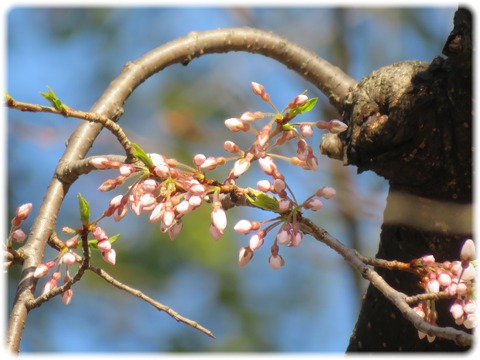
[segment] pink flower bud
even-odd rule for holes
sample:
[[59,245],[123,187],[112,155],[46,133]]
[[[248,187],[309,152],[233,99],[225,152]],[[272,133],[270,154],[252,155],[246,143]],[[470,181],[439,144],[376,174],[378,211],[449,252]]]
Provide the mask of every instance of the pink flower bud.
[[53,278],[46,282],[43,288],[41,296],[42,295],[44,295],[48,293],[57,287],[57,280],[55,280]]
[[205,187],[196,180],[191,180],[187,182],[188,186],[187,187],[189,192],[195,195],[202,195],[205,191]]
[[474,266],[469,262],[467,267],[465,268],[464,268],[461,279],[466,282],[473,281],[471,280],[475,279],[476,274],[476,270]]
[[112,179],[109,179],[107,180],[101,184],[101,186],[97,189],[102,192],[107,192],[113,189],[118,185],[117,181]]
[[258,159],[258,161],[262,170],[268,175],[272,175],[273,174],[277,171],[277,167],[274,162],[272,158],[270,156],[266,156],[266,157]]
[[201,205],[202,201],[202,197],[195,195],[189,197],[188,201],[192,208],[195,208]]
[[424,339],[426,337],[426,333],[422,332],[423,331],[418,330],[418,336],[420,340]]
[[252,251],[254,251],[261,247],[263,245],[264,241],[264,235],[265,237],[264,231],[259,231],[258,233],[251,236],[249,242],[249,246]]
[[239,152],[240,150],[239,146],[237,145],[233,142],[228,140],[224,142],[224,148],[227,152],[235,154]]
[[109,206],[114,209],[121,205],[124,195],[122,195],[120,194],[111,199],[109,203]]
[[256,185],[258,190],[259,190],[266,193],[267,192],[272,188],[272,185],[269,180],[259,180]]
[[166,164],[167,160],[166,157],[160,154],[156,153],[149,153],[148,155],[151,159],[154,165],[157,166],[162,164]]
[[162,218],[162,222],[165,228],[167,229],[174,224],[175,216],[174,211],[169,209],[164,211]]
[[463,317],[464,312],[463,309],[461,302],[457,301],[455,301],[450,308],[450,313],[451,311],[452,316],[455,320],[460,318]]
[[303,136],[307,138],[313,136],[313,129],[311,125],[306,124],[302,124],[300,125],[300,129],[302,136]]
[[76,259],[74,254],[73,253],[69,251],[70,252],[66,252],[62,257],[62,262],[66,265],[73,265],[76,263]]
[[323,204],[320,199],[312,198],[305,202],[303,205],[304,208],[309,209],[313,211],[316,211],[322,208],[323,206]]
[[297,150],[296,154],[298,158],[299,159],[303,161],[307,160],[309,152],[308,146],[306,142],[303,139],[297,142]]
[[448,274],[444,273],[443,273],[438,276],[438,281],[440,285],[440,286],[445,287],[449,286],[451,282],[451,278]]
[[149,218],[150,222],[154,222],[158,221],[162,218],[164,211],[164,203],[158,203],[152,211]]
[[245,132],[249,130],[250,129],[250,125],[248,123],[241,120],[237,118],[229,118],[224,121],[225,126],[231,131],[234,132],[244,131]]
[[329,125],[330,125],[329,131],[334,134],[337,134],[345,131],[348,127],[346,124],[339,120],[335,120],[337,119],[329,121]]
[[273,188],[276,193],[280,193],[286,188],[286,184],[284,180],[280,179],[275,179],[273,184]]
[[318,160],[314,155],[310,154],[309,155],[306,161],[306,165],[305,169],[308,170],[317,171],[318,169]]
[[[142,190],[148,193],[152,193],[158,188],[158,186],[157,182],[153,179],[145,179],[140,185]],[[148,195],[152,196],[150,194]]]
[[259,96],[263,94],[265,91],[265,90],[264,86],[260,84],[255,82],[251,82],[251,86],[254,94]]
[[281,245],[289,245],[291,242],[291,236],[290,232],[285,229],[285,225],[284,228],[277,233],[276,238],[277,242]]
[[240,116],[240,120],[250,122],[258,119],[258,113],[246,112],[245,112]]
[[300,244],[303,238],[303,233],[297,230],[294,230],[291,236],[292,242],[292,246],[294,247],[298,247]]
[[471,314],[476,312],[476,305],[475,301],[471,300],[466,300],[465,304],[463,306],[463,311],[468,314]]
[[211,223],[209,229],[210,234],[214,240],[218,241],[221,238],[222,234],[213,224],[214,223]]
[[220,203],[216,203],[218,204],[214,204],[214,208],[211,214],[212,221],[213,225],[217,228],[222,235],[227,225],[227,220],[225,211],[222,209]]
[[14,226],[18,226],[26,219],[27,219],[32,209],[32,205],[31,203],[27,203],[20,206],[16,209],[16,216],[11,220],[11,224]]
[[155,166],[153,172],[154,170],[155,175],[162,179],[169,177],[170,173],[170,169],[168,165],[164,164],[160,164]]
[[290,210],[292,206],[292,202],[288,199],[280,199],[279,202],[279,207],[280,211],[285,212]]
[[11,233],[10,237],[14,242],[19,243],[23,243],[26,238],[26,234],[24,233],[22,229],[17,229]]
[[238,177],[245,173],[248,169],[250,166],[250,162],[248,159],[242,158],[235,162],[233,169],[233,173],[234,177]]
[[460,296],[466,295],[468,291],[468,289],[465,283],[462,282],[462,283],[457,284],[456,290],[456,294]]
[[434,335],[428,335],[427,333],[427,340],[430,344],[431,343],[436,339],[436,336]]
[[54,272],[52,275],[52,279],[58,282],[58,279],[59,281],[61,277],[61,273],[58,271]]
[[65,233],[71,234],[75,234],[76,232],[75,230],[69,227],[65,226],[64,228],[63,226],[61,231]]
[[109,159],[105,157],[95,157],[89,161],[90,165],[91,165],[97,169],[101,169],[100,170],[109,168],[108,162],[109,164]]
[[46,264],[41,264],[35,269],[34,273],[34,277],[37,278],[39,278],[44,276],[47,275],[50,269]]
[[193,158],[193,162],[195,166],[199,167],[200,166],[205,162],[206,158],[206,156],[202,154],[196,154]]
[[460,258],[463,262],[469,262],[475,259],[475,245],[472,239],[467,239],[464,243],[461,249]]
[[108,240],[108,237],[105,232],[101,227],[97,226],[96,226],[93,232],[93,236],[99,241],[106,240]]
[[65,241],[65,245],[69,248],[76,248],[78,245],[78,241],[77,236],[75,236]]
[[135,171],[134,167],[133,166],[128,164],[123,164],[125,165],[120,166],[119,171],[122,176],[127,177],[134,173]]
[[119,206],[115,212],[114,215],[114,219],[117,223],[119,221],[124,217],[125,217],[128,212],[128,208],[125,206]]
[[426,255],[421,258],[420,259],[421,263],[423,267],[427,267],[431,266],[435,264],[435,259],[433,255]]
[[247,234],[251,232],[252,230],[252,222],[248,220],[240,220],[234,227],[234,231],[235,231],[242,234]]
[[169,228],[168,233],[170,240],[172,240],[173,241],[179,234],[183,226],[183,224],[179,219],[174,225]]
[[130,203],[130,206],[134,214],[138,216],[142,213],[142,209],[141,205],[139,201],[135,201]]
[[463,325],[468,329],[472,329],[476,327],[477,325],[476,317],[475,314],[468,314],[463,322]]
[[175,210],[180,214],[184,215],[190,213],[194,208],[194,207],[190,205],[189,201],[185,200],[183,200],[178,204],[176,205]]
[[200,167],[204,170],[211,170],[215,169],[218,165],[221,165],[225,163],[225,158],[221,157],[216,157],[218,158],[212,157],[208,157],[205,161]]
[[248,264],[253,257],[254,253],[249,247],[242,247],[239,252],[239,264],[242,268],[243,267]]
[[110,250],[102,252],[102,256],[104,260],[108,263],[112,265],[115,265],[116,259],[116,253],[115,249],[111,248]]
[[112,248],[111,243],[107,240],[101,240],[103,241],[98,241],[97,245],[98,249],[102,252],[108,251]]
[[70,303],[73,296],[73,291],[71,288],[62,293],[61,297],[62,301],[65,305],[68,305]]
[[324,186],[316,191],[315,195],[320,197],[324,197],[325,199],[329,199],[333,198],[336,194],[336,190],[332,187],[328,186]]
[[433,279],[433,280],[428,281],[427,286],[428,291],[432,293],[436,293],[439,292],[440,288],[439,283],[437,280]]
[[304,94],[299,94],[301,95],[297,95],[294,100],[290,102],[288,106],[289,108],[293,108],[305,105],[305,104],[308,100],[308,96],[307,96]]
[[271,125],[269,124],[268,124],[264,126],[264,127],[257,135],[257,141],[260,147],[263,148],[264,148],[266,144],[269,139],[271,129]]
[[272,254],[269,258],[269,263],[271,267],[275,270],[277,270],[285,265],[285,262],[281,255],[276,254],[274,255]]

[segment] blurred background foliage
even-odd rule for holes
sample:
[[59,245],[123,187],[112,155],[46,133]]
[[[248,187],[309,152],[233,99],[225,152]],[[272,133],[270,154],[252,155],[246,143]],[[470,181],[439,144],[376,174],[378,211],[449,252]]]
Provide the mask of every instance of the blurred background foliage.
[[[248,237],[232,233],[232,227],[239,219],[266,219],[270,214],[252,209],[234,208],[228,212],[229,229],[219,242],[209,237],[210,209],[205,204],[200,210],[186,217],[181,235],[173,243],[143,216],[137,217],[131,213],[120,224],[107,219],[102,225],[109,235],[122,233],[116,244],[117,266],[108,266],[97,255],[94,261],[112,275],[212,330],[218,339],[213,340],[157,311],[141,301],[110,286],[91,273],[75,286],[72,303],[65,307],[58,297],[29,314],[21,349],[25,352],[343,352],[356,319],[362,293],[366,286],[333,251],[306,236],[299,249],[281,248],[287,266],[275,272],[267,265],[271,237],[246,268],[237,265],[238,249],[248,243]],[[5,14],[7,26],[7,91],[18,101],[42,102],[39,92],[50,86],[64,103],[78,110],[88,110],[125,64],[155,47],[191,32],[224,27],[250,26],[269,30],[305,46],[340,67],[357,80],[384,65],[403,60],[431,60],[439,54],[452,27],[454,8],[330,8],[176,7],[83,8],[15,7]],[[250,81],[263,83],[277,107],[282,108],[296,95],[307,89],[310,97],[318,96],[320,100],[315,110],[303,117],[304,121],[329,120],[339,116],[321,93],[295,73],[269,59],[244,53],[205,56],[185,66],[174,65],[142,84],[126,103],[121,123],[130,138],[149,152],[158,152],[188,163],[195,153],[218,156],[225,155],[222,145],[227,138],[244,145],[250,140],[245,134],[230,134],[223,125],[223,119],[238,116],[245,111],[269,110],[250,90]],[[320,133],[311,140],[320,162],[318,172],[308,172],[284,164],[280,165],[298,199],[303,199],[322,185],[334,185],[339,195],[326,203],[323,209],[308,216],[344,242],[368,256],[375,255],[387,188],[385,181],[370,173],[356,175],[356,169],[319,156]],[[10,219],[17,205],[27,202],[34,203],[34,211],[25,228],[31,224],[68,137],[80,121],[46,114],[30,114],[8,110],[8,214]],[[79,221],[76,193],[80,192],[90,201],[94,217],[101,214],[111,198],[121,192],[99,193],[96,189],[107,178],[116,176],[115,172],[105,171],[82,177],[71,188],[57,220],[57,231],[63,226],[78,227]],[[121,148],[107,131],[101,133],[89,155],[121,153]],[[13,300],[20,269],[16,268],[8,273],[8,311]],[[239,184],[251,187],[263,177],[254,165],[252,170]],[[217,171],[219,178],[225,177],[229,169]],[[56,252],[48,250],[46,260],[53,258]],[[292,154],[294,147],[286,147],[283,152]]]

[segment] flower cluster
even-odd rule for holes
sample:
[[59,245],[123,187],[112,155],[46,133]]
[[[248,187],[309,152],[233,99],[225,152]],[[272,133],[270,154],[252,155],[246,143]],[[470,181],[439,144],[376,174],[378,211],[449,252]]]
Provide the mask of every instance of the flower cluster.
[[[421,286],[425,289],[427,293],[437,293],[441,291],[447,292],[449,296],[457,298],[449,309],[457,325],[462,325],[468,329],[476,328],[477,323],[475,314],[476,310],[476,304],[473,297],[474,293],[474,282],[476,274],[476,270],[474,266],[475,254],[475,246],[473,240],[467,239],[463,244],[460,255],[460,261],[446,261],[442,263],[437,263],[433,255],[428,255],[412,262],[413,267],[418,267],[419,271],[423,273],[422,277]],[[435,304],[434,300],[426,300],[421,302],[414,307],[414,311],[426,321],[435,326],[437,315],[435,309]],[[429,342],[433,342],[435,338],[419,331],[419,336],[422,340],[426,335]]]
[[[249,245],[241,248],[239,254],[239,262],[240,266],[245,266],[252,259],[255,250],[261,247],[267,234],[276,227],[279,226],[278,230],[271,246],[271,255],[268,260],[271,267],[276,270],[283,266],[285,262],[283,258],[279,253],[279,245],[290,247],[298,247],[303,239],[303,234],[300,229],[298,218],[301,214],[301,208],[316,211],[324,206],[320,198],[330,199],[335,196],[336,192],[334,188],[326,186],[318,190],[299,205],[294,196],[289,197],[285,190],[288,189],[285,181],[277,178],[271,182],[268,180],[262,180],[257,183],[257,188],[263,192],[270,192],[279,196],[278,207],[279,216],[262,222],[246,220],[241,220],[235,225],[234,230],[239,233],[246,234],[256,231],[249,239]],[[272,224],[261,230],[261,226],[272,221]]]
[[[300,208],[317,210],[323,207],[319,197],[329,198],[334,195],[335,189],[328,187],[320,190],[301,204],[296,203],[294,196],[287,196],[285,177],[279,171],[274,158],[285,160],[306,170],[317,170],[318,161],[306,139],[312,136],[314,127],[340,133],[346,129],[346,125],[338,120],[328,122],[320,121],[313,123],[292,123],[296,116],[310,111],[316,103],[316,98],[310,99],[304,94],[297,95],[282,111],[278,111],[270,101],[270,97],[263,86],[257,83],[251,83],[253,93],[272,107],[275,113],[245,112],[238,118],[225,119],[225,126],[233,132],[252,131],[256,136],[249,149],[243,150],[231,140],[224,141],[224,149],[231,157],[216,157],[197,154],[192,158],[193,166],[188,165],[155,153],[147,154],[136,145],[136,157],[143,163],[129,164],[109,160],[105,157],[94,158],[89,162],[97,169],[116,169],[120,172],[116,178],[105,181],[100,187],[99,191],[109,191],[124,183],[127,178],[136,178],[125,194],[116,196],[110,202],[109,207],[102,216],[113,216],[116,221],[120,221],[128,212],[129,208],[138,216],[143,213],[150,213],[150,222],[159,222],[161,231],[167,233],[172,240],[176,238],[182,228],[182,218],[206,202],[210,203],[212,208],[211,215],[210,234],[216,241],[220,238],[228,224],[219,194],[231,192],[235,185],[235,180],[245,173],[250,167],[252,162],[257,161],[266,175],[270,176],[271,180],[262,180],[256,185],[261,192],[277,195],[278,208],[270,209],[282,214],[277,223],[285,223],[280,232],[279,240],[274,242],[270,264],[276,269],[285,263],[278,253],[277,241],[280,245],[298,246],[303,236],[296,221]],[[207,179],[204,173],[230,161],[234,163],[225,180],[221,183]],[[272,150],[292,139],[297,139],[296,156],[286,157],[272,153]],[[258,232],[258,243],[242,250],[239,263],[243,265],[253,256],[253,251],[261,245],[264,239]],[[258,131],[253,128],[259,121],[268,117],[272,118]],[[264,233],[270,231],[270,226]]]
[[143,213],[149,213],[149,220],[153,223],[158,222],[161,231],[168,234],[171,240],[175,239],[181,231],[183,225],[182,220],[183,216],[195,210],[204,202],[211,202],[212,207],[210,233],[215,240],[219,239],[224,232],[227,224],[226,215],[219,199],[219,186],[209,184],[202,175],[202,170],[210,170],[225,162],[224,158],[208,158],[200,154],[195,155],[193,161],[195,168],[189,166],[167,158],[159,154],[146,154],[152,163],[149,169],[142,165],[123,164],[100,157],[91,160],[91,164],[99,169],[115,168],[119,170],[120,174],[116,179],[109,179],[100,186],[99,191],[108,191],[123,183],[127,178],[138,177],[129,188],[126,194],[116,196],[111,200],[108,209],[104,211],[104,216],[113,216],[116,221],[120,221],[128,212],[129,207],[137,217]]
[[16,209],[16,213],[14,217],[11,221],[11,227],[7,242],[8,247],[12,247],[12,242],[18,243],[20,244],[24,242],[26,238],[26,234],[20,227],[24,220],[26,220],[30,214],[32,209],[32,203],[27,203],[20,206]]
[[[65,275],[62,280],[64,284],[71,280],[69,267],[78,263],[81,259],[73,250],[79,247],[79,235],[77,234],[66,241],[63,248],[54,259],[41,264],[34,270],[34,278],[40,278],[46,276],[51,270],[56,267],[50,278],[44,285],[41,296],[46,294],[58,287],[58,281],[62,278],[61,265],[65,265]],[[112,242],[116,240],[116,237],[109,238],[101,227],[95,226],[92,233],[95,239],[89,241],[90,247],[94,247],[100,251],[104,260],[112,265],[116,263],[116,253],[112,246]],[[73,297],[73,291],[70,287],[62,293],[61,297],[64,304],[68,305]],[[71,233],[76,231],[65,227],[63,231]]]

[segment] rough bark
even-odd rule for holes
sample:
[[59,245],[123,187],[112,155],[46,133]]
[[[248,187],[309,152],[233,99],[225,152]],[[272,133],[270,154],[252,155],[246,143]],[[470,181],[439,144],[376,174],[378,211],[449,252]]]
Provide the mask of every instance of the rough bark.
[[[432,253],[438,261],[458,259],[460,248],[465,238],[472,236],[471,217],[468,207],[472,202],[472,89],[471,77],[472,65],[471,12],[459,8],[454,17],[454,28],[443,49],[446,59],[437,57],[431,63],[405,62],[391,65],[373,72],[353,88],[344,105],[343,118],[350,126],[342,137],[344,163],[358,166],[358,172],[371,170],[388,179],[390,187],[377,258],[406,261]],[[416,330],[371,284],[364,298],[358,320],[351,337],[347,351],[461,351],[468,350],[450,341],[437,339],[432,343],[418,338]],[[416,285],[417,280],[409,274],[375,269],[395,288],[407,294],[415,294],[421,291]],[[438,325],[456,327],[448,311],[451,300],[437,301]],[[455,226],[456,220],[461,220],[466,226]],[[440,205],[444,211],[437,211]]]

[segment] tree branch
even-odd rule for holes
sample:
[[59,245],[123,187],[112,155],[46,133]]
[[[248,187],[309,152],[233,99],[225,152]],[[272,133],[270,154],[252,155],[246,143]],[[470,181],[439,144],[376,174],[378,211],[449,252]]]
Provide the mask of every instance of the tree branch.
[[89,270],[90,270],[98,275],[107,282],[115,287],[139,298],[148,303],[154,307],[158,310],[165,312],[177,321],[184,323],[204,333],[213,338],[215,338],[214,334],[209,330],[199,324],[195,321],[189,319],[181,315],[175,311],[171,308],[156,301],[143,293],[139,290],[126,285],[121,282],[117,280],[102,269],[96,267],[92,265],[89,265]]
[[465,332],[449,327],[442,327],[434,326],[424,321],[410,306],[412,298],[407,296],[391,287],[374,269],[364,264],[355,250],[344,245],[325,230],[317,226],[307,218],[300,219],[301,226],[301,230],[309,234],[319,241],[325,244],[334,250],[339,254],[351,265],[358,271],[390,301],[397,307],[405,318],[418,330],[431,336],[436,336],[454,341],[458,344],[464,346],[471,346],[473,342],[473,336]]
[[47,106],[16,101],[10,97],[6,103],[8,107],[23,111],[51,113],[68,117],[72,117],[99,123],[109,130],[117,139],[124,149],[126,154],[129,158],[133,159],[133,151],[130,140],[128,138],[121,127],[116,123],[107,117],[100,114],[89,112],[78,111],[70,108],[60,111],[52,107]]

